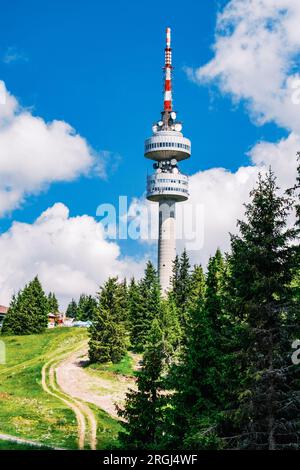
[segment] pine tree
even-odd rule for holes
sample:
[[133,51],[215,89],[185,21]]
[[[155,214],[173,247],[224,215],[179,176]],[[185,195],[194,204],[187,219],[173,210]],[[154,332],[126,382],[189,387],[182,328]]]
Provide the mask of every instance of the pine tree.
[[295,268],[292,282],[291,287],[293,290],[293,298],[295,305],[295,307],[298,312],[298,319],[300,322],[300,258],[300,152],[298,152],[297,157],[298,164],[296,182],[293,188],[287,189],[287,196],[293,197],[296,220],[295,221],[295,234],[296,242],[293,248],[295,255],[296,262],[295,263],[296,267]]
[[137,385],[137,390],[132,390],[127,394],[124,409],[119,409],[119,416],[125,419],[124,425],[125,431],[119,434],[119,439],[123,447],[127,449],[157,449],[161,440],[163,426],[165,398],[161,391],[163,386],[162,381],[162,373],[164,368],[165,354],[165,348],[162,330],[159,325],[158,319],[154,319],[148,336],[147,343],[143,358],[142,369],[138,372]]
[[151,262],[147,262],[144,276],[137,286],[135,283],[131,285],[129,291],[129,299],[128,303],[129,307],[129,313],[131,328],[130,338],[132,347],[135,352],[142,352],[145,346],[146,342],[153,319],[157,318],[160,310],[161,294],[157,273]]
[[133,278],[130,283],[128,291],[128,304],[130,327],[130,339],[131,347],[137,352],[143,350],[145,343],[144,313],[144,302],[141,293],[140,285]]
[[[296,202],[295,206],[296,212],[296,218],[297,216],[296,223],[297,229],[300,230],[300,152],[298,152],[298,162],[297,173],[298,171],[297,178],[295,187],[296,195]],[[297,234],[299,238],[299,231]]]
[[178,255],[177,254],[173,262],[172,273],[172,277],[171,282],[172,286],[172,290],[174,293],[174,297],[175,301],[177,300],[176,297],[177,288],[179,284],[180,266],[180,260]]
[[176,390],[171,397],[171,406],[169,414],[170,432],[165,444],[169,448],[210,449],[221,448],[223,444],[219,433],[219,426],[229,401],[226,392],[228,385],[229,366],[231,362],[227,341],[230,336],[230,329],[224,308],[225,302],[225,290],[223,284],[224,261],[219,249],[214,256],[209,260],[206,283],[201,268],[195,269],[192,276],[194,292],[190,297],[195,299],[194,303],[190,304],[186,327],[186,335],[179,363],[172,368],[170,375],[170,386]]
[[190,281],[191,283],[190,266],[189,258],[186,251],[185,249],[179,258],[176,256],[173,267],[172,290],[170,293],[170,297],[172,298],[176,305],[182,328],[185,328],[187,311],[188,310],[189,298],[191,288]]
[[293,229],[287,228],[287,219],[291,210],[291,200],[287,197],[278,195],[275,178],[271,169],[264,179],[260,174],[257,187],[251,192],[251,201],[246,207],[246,221],[239,221],[240,236],[232,236],[231,272],[234,287],[236,314],[246,324],[247,340],[243,352],[245,367],[244,378],[240,392],[241,402],[236,418],[238,429],[235,436],[227,442],[233,447],[252,449],[273,449],[299,448],[300,428],[299,370],[291,362],[291,347],[293,336],[300,329],[293,304],[291,284],[295,263],[294,249],[291,245],[296,233]]
[[172,300],[167,300],[165,299],[161,301],[160,310],[158,318],[158,322],[160,327],[163,334],[164,350],[164,355],[166,364],[171,365],[175,360],[180,346],[182,333],[181,331],[180,324],[177,311],[175,304]]
[[49,291],[48,298],[49,312],[52,313],[57,313],[59,310],[59,305],[56,297],[54,293],[50,292]]
[[124,291],[117,278],[109,278],[99,293],[97,306],[94,311],[93,322],[89,331],[90,335],[89,348],[89,357],[91,362],[104,362],[111,361],[115,363],[119,362],[126,353],[128,340],[124,322],[123,301]]
[[130,330],[129,305],[129,289],[128,287],[126,277],[120,284],[120,291],[121,303],[122,321],[123,321],[127,331],[129,332]]
[[[76,306],[76,319],[82,321],[86,322],[87,321],[91,321],[93,317],[94,311],[97,305],[97,301],[96,300],[93,296],[89,295],[81,294],[80,298],[79,299],[78,306]],[[75,306],[71,307],[72,308]]]
[[66,313],[66,317],[76,319],[78,318],[78,307],[76,301],[73,299],[72,299],[67,308]]
[[298,239],[299,239],[300,233],[299,234],[300,228],[300,152],[298,152],[297,155],[298,166],[297,167],[297,174],[296,181],[295,185],[287,190],[287,195],[294,198],[294,204],[296,216],[296,226]]
[[4,320],[2,330],[2,334],[9,334],[22,335],[40,333],[44,332],[48,325],[48,317],[49,309],[48,300],[44,292],[37,276],[22,290],[17,294],[19,295],[13,297],[7,314]]
[[191,273],[190,280],[190,290],[188,303],[187,310],[189,311],[193,309],[197,308],[198,304],[203,305],[206,289],[206,282],[204,273],[201,265],[195,265]]

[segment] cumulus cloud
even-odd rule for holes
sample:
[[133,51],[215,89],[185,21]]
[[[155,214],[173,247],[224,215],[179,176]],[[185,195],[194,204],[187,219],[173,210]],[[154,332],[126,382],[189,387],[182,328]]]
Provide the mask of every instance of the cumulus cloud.
[[4,82],[0,80],[0,216],[20,205],[26,196],[33,193],[37,193],[53,182],[66,181],[72,181],[82,174],[88,174],[93,167],[97,167],[97,176],[105,176],[104,160],[92,150],[85,139],[75,132],[73,128],[66,122],[56,120],[47,123],[40,117],[35,116],[28,110],[21,107],[16,98],[6,90]]
[[[177,206],[178,251],[186,246],[193,262],[206,264],[209,257],[219,247],[226,252],[230,246],[229,233],[237,233],[236,221],[244,215],[243,203],[248,201],[250,191],[255,185],[259,172],[264,173],[271,166],[278,178],[278,184],[283,190],[294,185],[296,174],[296,154],[300,149],[300,122],[299,118],[300,104],[300,77],[295,67],[300,55],[300,0],[231,0],[218,15],[213,50],[213,58],[205,65],[195,69],[186,68],[188,78],[200,86],[212,84],[218,87],[222,94],[229,94],[235,103],[243,102],[251,119],[259,126],[267,122],[273,122],[291,132],[288,137],[274,143],[262,141],[254,144],[248,155],[249,165],[232,172],[222,168],[200,171],[190,177],[190,200]],[[195,208],[202,205],[202,211],[198,212],[198,242],[190,249],[191,244],[187,236],[182,237],[180,232],[186,212],[190,211],[190,219],[195,219]],[[150,207],[141,199],[140,206]],[[135,210],[136,200],[131,209]],[[184,219],[185,227],[188,222]]]
[[299,91],[300,87],[299,74],[295,68],[300,55],[300,2],[296,0],[230,0],[218,16],[213,48],[214,56],[207,64],[195,69],[187,68],[187,76],[199,85],[210,84],[216,85],[223,94],[229,94],[235,103],[243,102],[250,117],[256,124],[261,125],[267,122],[272,122],[291,132],[288,137],[277,142],[257,142],[249,153],[249,166],[240,168],[234,173],[219,168],[197,173],[190,178],[190,202],[194,205],[202,201],[204,209],[204,244],[200,250],[191,252],[192,259],[206,263],[208,257],[219,246],[223,249],[229,249],[229,239],[228,232],[236,233],[236,219],[243,216],[243,202],[247,201],[249,192],[255,184],[259,171],[265,171],[271,165],[278,178],[279,185],[284,189],[293,185],[296,177],[296,154],[300,149]]
[[298,0],[231,0],[217,18],[215,42],[213,47],[214,57],[209,63],[197,69],[188,69],[189,76],[198,83],[216,82],[222,92],[228,93],[237,101],[244,100],[251,115],[258,123],[273,121],[284,128],[300,132],[299,109],[295,102],[299,85],[298,65],[300,54],[300,4]]
[[[250,192],[257,182],[259,172],[263,174],[268,171],[270,165],[278,178],[278,184],[283,192],[294,185],[297,165],[295,155],[296,149],[300,149],[300,137],[292,133],[287,139],[283,139],[277,143],[261,142],[255,145],[249,154],[250,162],[249,166],[240,167],[235,173],[223,168],[214,168],[204,171],[200,171],[190,177],[189,182],[190,197],[188,201],[177,205],[176,210],[177,245],[178,252],[182,251],[186,246],[192,263],[200,263],[205,266],[210,256],[214,254],[218,247],[224,251],[228,251],[230,247],[230,238],[229,233],[237,233],[237,219],[242,219],[244,215],[244,203],[248,202]],[[138,214],[137,220],[141,225],[141,242],[146,243],[156,243],[158,228],[158,204],[146,202],[143,196],[140,200],[135,199],[130,206],[129,213],[133,217]]]
[[[200,171],[190,177],[190,202],[178,205],[178,227],[190,203],[192,207],[202,206],[202,244],[196,249],[190,250],[192,262],[205,263],[218,246],[225,251],[229,248],[229,232],[236,233],[236,220],[243,217],[243,205],[255,183],[259,171],[265,171],[271,165],[278,176],[278,183],[284,189],[293,185],[296,173],[296,153],[300,148],[299,100],[295,99],[300,88],[300,76],[294,66],[300,55],[300,0],[231,0],[218,15],[213,57],[209,63],[196,69],[188,69],[188,76],[199,85],[213,84],[219,87],[221,93],[229,94],[235,102],[245,102],[247,111],[256,124],[273,122],[291,132],[288,137],[277,142],[257,142],[249,153],[249,165],[232,172],[222,168]],[[38,273],[46,289],[56,291],[63,304],[83,291],[94,293],[100,284],[110,275],[128,276],[141,273],[145,263],[121,257],[119,245],[115,242],[105,240],[101,225],[89,216],[69,217],[68,209],[62,204],[56,204],[43,213],[33,224],[14,223],[9,231],[0,236],[0,249],[3,268],[0,273],[1,303],[7,303],[12,293],[22,286]],[[5,106],[1,105],[3,101],[3,82],[0,82],[0,213],[15,207],[30,193],[39,191],[52,181],[71,180],[81,173],[87,173],[95,163],[95,156],[84,139],[76,134],[68,124],[58,121],[46,123],[20,107],[16,99],[5,91]],[[148,203],[142,198],[133,202],[129,210],[129,219],[139,211],[144,241],[154,240],[157,227],[157,205]],[[147,230],[147,210],[150,206],[151,219],[154,225],[150,234]],[[185,237],[178,241],[179,252],[189,240]]]
[[68,208],[63,203],[57,203],[41,214],[39,218],[32,224],[14,222],[11,228],[0,236],[1,265],[6,268],[1,269],[0,276],[1,295],[0,304],[8,304],[13,293],[21,288],[38,273],[41,281],[46,291],[55,291],[63,308],[69,302],[72,297],[78,298],[82,292],[95,294],[99,287],[109,276],[130,277],[134,275],[139,278],[144,267],[144,260],[140,261],[121,257],[119,245],[105,239],[102,224],[89,216],[70,217]]

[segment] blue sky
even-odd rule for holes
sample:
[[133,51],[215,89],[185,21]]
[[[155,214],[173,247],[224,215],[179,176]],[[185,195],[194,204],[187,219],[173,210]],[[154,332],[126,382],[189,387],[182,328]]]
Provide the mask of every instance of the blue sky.
[[[2,2],[0,22],[0,79],[4,81],[9,92],[17,98],[21,105],[46,121],[60,120],[69,123],[97,153],[109,152],[107,159],[107,178],[101,179],[97,175],[81,176],[72,181],[53,182],[43,191],[27,197],[21,205],[0,218],[0,233],[7,231],[15,220],[31,224],[45,210],[60,201],[70,209],[70,216],[86,215],[95,216],[97,205],[104,202],[116,204],[119,195],[127,195],[129,199],[142,196],[145,189],[146,172],[151,170],[151,163],[143,157],[143,140],[150,135],[152,122],[159,118],[162,107],[162,72],[166,26],[172,27],[172,39],[174,70],[174,102],[179,118],[184,124],[184,134],[192,140],[192,158],[181,166],[183,171],[191,175],[208,169],[222,167],[234,173],[242,166],[252,164],[247,154],[259,141],[276,142],[288,136],[289,129],[274,118],[266,119],[265,125],[256,125],[244,105],[246,96],[240,95],[237,100],[232,100],[233,90],[223,94],[216,80],[211,79],[209,85],[195,83],[186,76],[185,67],[196,69],[212,61],[215,55],[213,48],[217,13],[229,1],[179,1],[154,3],[141,1],[54,0],[50,2],[16,0],[12,2]],[[127,255],[142,254],[145,249],[141,244],[121,243],[122,254]]]
[[[0,74],[9,90],[19,99],[23,106],[33,107],[33,113],[43,117],[47,121],[58,119],[67,121],[83,136],[96,151],[106,150],[112,153],[108,168],[108,178],[103,182],[96,177],[82,178],[72,183],[56,183],[43,194],[29,198],[20,210],[16,210],[5,220],[1,220],[1,230],[7,229],[12,219],[31,221],[50,205],[59,200],[69,207],[72,215],[87,213],[94,216],[97,205],[102,202],[116,202],[118,195],[140,196],[145,188],[145,177],[147,170],[151,171],[151,164],[143,158],[143,141],[151,132],[151,123],[159,117],[162,106],[162,71],[164,48],[165,27],[170,25],[173,33],[174,66],[174,100],[178,115],[184,121],[184,133],[192,139],[193,156],[184,166],[184,171],[191,174],[202,169],[220,166],[234,170],[249,160],[246,154],[255,141],[262,139],[275,140],[280,132],[272,125],[261,127],[253,126],[242,108],[234,107],[229,99],[223,98],[213,89],[205,86],[201,88],[188,80],[184,71],[185,66],[195,67],[207,63],[212,56],[211,45],[213,41],[217,2],[202,2],[186,1],[183,9],[182,1],[162,2],[156,8],[148,2],[119,0],[112,2],[62,0],[58,2],[23,1],[9,2],[2,9],[0,24],[0,41],[2,54],[12,47],[21,57],[10,63],[0,63]],[[115,157],[119,164],[112,172],[110,167],[115,167]]]

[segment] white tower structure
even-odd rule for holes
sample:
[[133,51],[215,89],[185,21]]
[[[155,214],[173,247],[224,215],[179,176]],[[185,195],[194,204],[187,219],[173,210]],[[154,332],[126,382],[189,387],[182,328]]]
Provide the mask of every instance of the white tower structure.
[[172,69],[171,29],[167,27],[166,34],[165,63],[164,70],[164,109],[161,114],[161,119],[152,126],[153,135],[145,141],[145,157],[155,161],[153,167],[156,172],[147,178],[147,200],[159,202],[159,229],[158,252],[158,271],[162,292],[164,296],[170,288],[173,264],[176,254],[175,231],[175,203],[187,200],[189,196],[188,187],[188,177],[180,172],[178,162],[191,157],[191,141],[182,135],[182,125],[177,119],[176,113],[173,109],[172,92]]

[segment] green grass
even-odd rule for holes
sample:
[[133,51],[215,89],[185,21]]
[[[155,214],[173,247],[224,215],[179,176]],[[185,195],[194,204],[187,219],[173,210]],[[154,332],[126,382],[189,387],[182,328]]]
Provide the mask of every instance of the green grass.
[[[41,373],[43,365],[51,359],[59,359],[60,355],[66,352],[70,352],[88,338],[87,329],[75,328],[59,328],[51,330],[39,335],[15,336],[0,336],[1,340],[5,342],[6,348],[6,365],[0,365],[0,433],[7,434],[43,443],[46,449],[53,446],[71,449],[77,449],[77,423],[74,413],[60,400],[44,392],[41,383]],[[93,405],[89,405],[98,420],[98,449],[105,449],[118,447],[118,433],[121,428],[120,422],[110,417],[107,413]],[[86,368],[90,373],[100,375],[104,377],[109,376],[111,380],[115,380],[117,375],[134,376],[133,359],[128,353],[119,364],[90,365]],[[41,449],[39,448],[0,440],[0,450],[11,449]]]
[[88,364],[85,368],[95,371],[102,372],[101,376],[111,377],[112,374],[121,375],[129,377],[135,377],[135,372],[133,368],[133,358],[128,352],[124,357],[119,363],[115,364],[111,362],[106,363],[102,364]]
[[64,403],[44,392],[41,385],[41,372],[43,364],[49,359],[57,356],[64,351],[73,348],[87,337],[87,332],[82,329],[65,329],[49,330],[40,335],[17,336],[2,336],[6,346],[6,355],[7,363],[0,366],[0,432],[5,433],[38,441],[50,446],[54,445],[60,447],[77,448],[77,426],[76,419],[73,413]]
[[117,420],[112,418],[109,414],[95,406],[89,403],[89,406],[94,413],[97,420],[97,449],[100,450],[111,449],[119,447],[118,434],[122,429],[121,423]]
[[3,450],[49,450],[49,448],[47,447],[40,447],[32,446],[27,444],[23,444],[15,443],[10,441],[6,441],[0,440],[0,451]]

